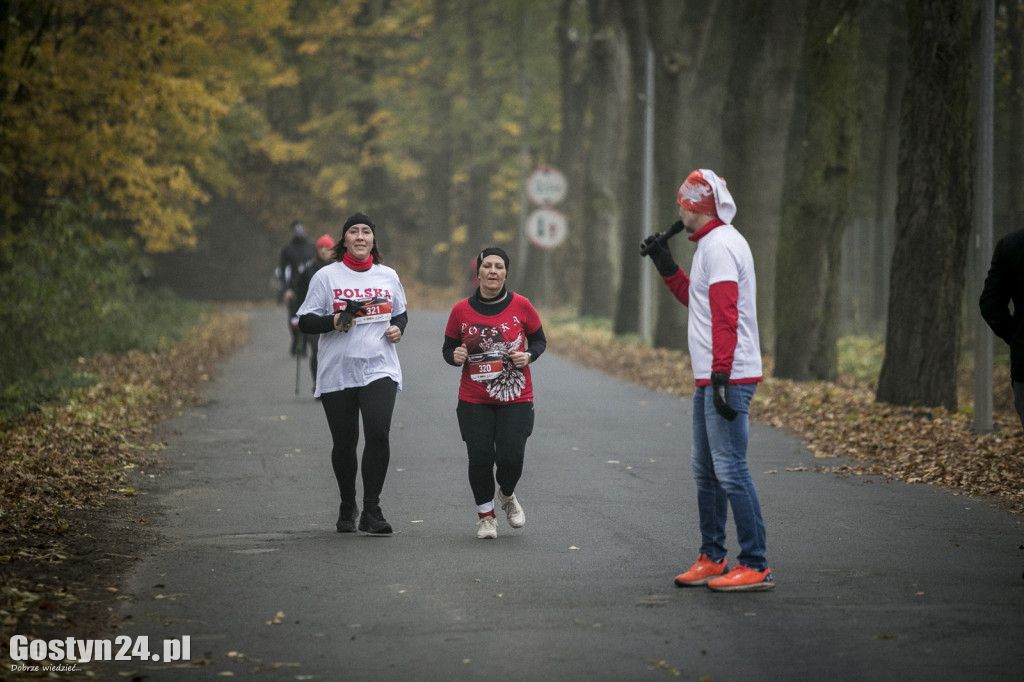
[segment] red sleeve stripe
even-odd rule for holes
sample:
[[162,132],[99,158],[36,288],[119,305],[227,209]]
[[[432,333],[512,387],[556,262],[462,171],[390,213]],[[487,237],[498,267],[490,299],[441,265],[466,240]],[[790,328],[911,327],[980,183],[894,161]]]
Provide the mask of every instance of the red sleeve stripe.
[[720,372],[731,373],[737,341],[738,315],[738,286],[736,282],[724,281],[710,285],[709,296],[712,325],[712,372]]

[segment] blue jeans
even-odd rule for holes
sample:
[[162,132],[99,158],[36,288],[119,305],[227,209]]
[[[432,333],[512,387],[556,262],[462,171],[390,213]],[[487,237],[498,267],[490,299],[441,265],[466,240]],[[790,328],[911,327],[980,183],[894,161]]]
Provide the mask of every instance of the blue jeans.
[[738,415],[731,423],[722,417],[714,409],[711,386],[696,388],[693,400],[693,422],[692,471],[696,482],[700,528],[702,539],[701,552],[716,562],[725,557],[726,522],[731,505],[740,547],[739,563],[757,570],[767,569],[766,550],[766,534],[758,498],[746,461],[749,404],[756,390],[756,384],[730,384],[729,389],[729,403]]

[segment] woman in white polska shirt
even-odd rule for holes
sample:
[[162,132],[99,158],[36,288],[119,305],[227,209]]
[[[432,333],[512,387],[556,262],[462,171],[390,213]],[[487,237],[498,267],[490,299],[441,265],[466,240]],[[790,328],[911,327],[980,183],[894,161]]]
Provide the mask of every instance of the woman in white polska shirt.
[[[340,532],[356,532],[376,536],[392,535],[392,527],[384,518],[380,506],[380,497],[390,461],[389,433],[397,391],[401,389],[402,374],[395,345],[401,340],[407,321],[405,293],[396,272],[383,264],[375,239],[375,226],[366,214],[356,213],[345,222],[342,237],[335,247],[333,263],[320,269],[312,279],[306,299],[298,311],[300,328],[303,332],[320,334],[316,390],[324,409],[333,440],[332,465],[338,483],[341,500],[336,528]],[[357,454],[361,416],[365,441],[362,458],[363,507],[361,515],[356,500],[356,475],[359,469]]]

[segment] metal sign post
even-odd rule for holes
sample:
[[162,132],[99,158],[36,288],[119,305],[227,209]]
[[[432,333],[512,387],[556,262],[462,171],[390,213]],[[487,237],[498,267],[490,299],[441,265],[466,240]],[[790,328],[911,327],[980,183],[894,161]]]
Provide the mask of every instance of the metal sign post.
[[542,166],[533,171],[527,179],[525,188],[527,197],[538,208],[528,215],[522,226],[525,235],[531,244],[545,251],[541,287],[543,304],[547,304],[550,276],[550,250],[555,248],[563,242],[567,234],[567,222],[564,215],[552,207],[562,202],[567,194],[568,185],[564,174],[558,169],[551,166]]

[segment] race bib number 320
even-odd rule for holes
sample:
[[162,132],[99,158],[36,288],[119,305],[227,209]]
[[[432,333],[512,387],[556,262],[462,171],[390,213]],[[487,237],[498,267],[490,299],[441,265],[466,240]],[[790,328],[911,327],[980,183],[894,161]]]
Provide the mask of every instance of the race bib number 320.
[[489,381],[497,377],[501,374],[503,367],[503,354],[496,352],[469,355],[467,360],[469,369],[470,377],[473,381],[482,382]]

